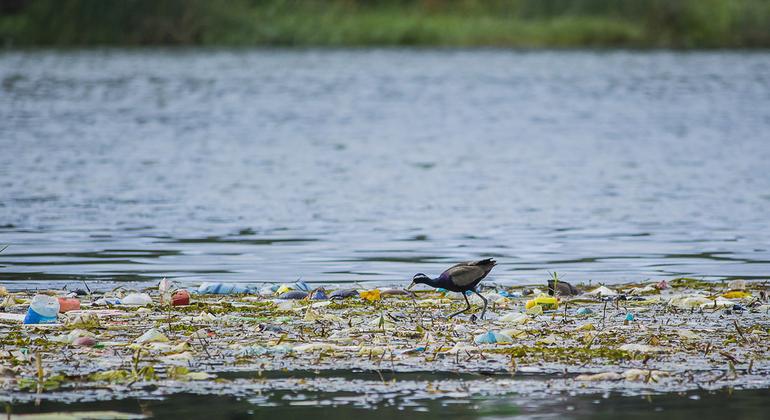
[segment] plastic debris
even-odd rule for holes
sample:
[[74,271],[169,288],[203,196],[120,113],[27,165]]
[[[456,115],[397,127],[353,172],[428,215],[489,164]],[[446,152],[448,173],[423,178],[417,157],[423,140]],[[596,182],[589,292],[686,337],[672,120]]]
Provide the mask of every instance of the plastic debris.
[[334,300],[338,299],[342,299],[359,296],[359,292],[354,289],[340,289],[335,291],[330,295],[330,299]]
[[23,321],[24,324],[48,324],[57,322],[57,315],[59,312],[59,302],[57,298],[51,296],[38,294],[34,296],[29,307],[26,315]]
[[618,373],[612,372],[602,372],[604,373],[590,374],[584,374],[580,375],[575,378],[576,381],[616,381],[624,379],[624,376]]
[[647,295],[652,294],[656,294],[660,292],[658,288],[651,285],[648,285],[644,287],[636,287],[631,289],[629,293],[630,295],[635,296]]
[[620,345],[619,350],[625,351],[633,353],[656,353],[664,351],[664,349],[660,347],[644,344],[625,344],[621,346]]
[[308,284],[301,280],[299,280],[295,282],[294,287],[295,289],[306,292],[310,292],[312,290],[311,289]]
[[539,305],[535,305],[531,307],[526,309],[526,314],[531,315],[542,315],[544,311],[543,310],[543,306]]
[[252,293],[252,289],[249,287],[243,285],[230,283],[211,283],[205,282],[200,285],[198,289],[198,294],[247,294]]
[[135,340],[134,342],[140,344],[148,343],[165,342],[169,342],[169,340],[166,336],[156,329],[153,328],[147,331]]
[[695,295],[680,295],[672,298],[669,302],[672,306],[683,308],[695,308],[705,304],[709,304],[713,305],[714,301],[703,296]]
[[294,288],[292,285],[284,284],[283,283],[275,292],[276,294],[281,295],[290,291],[294,290]]
[[425,352],[426,348],[427,347],[415,347],[417,348],[405,349],[400,351],[399,354],[407,355],[418,354]]
[[656,382],[661,378],[669,376],[670,375],[666,372],[655,370],[632,369],[628,369],[621,374],[613,372],[605,372],[594,374],[586,374],[580,375],[575,378],[576,381],[617,381],[621,380],[632,381],[642,381],[647,382],[651,381]]
[[381,294],[379,289],[371,289],[373,290],[364,291],[360,291],[359,293],[360,297],[366,300],[371,302],[381,300]]
[[514,341],[511,337],[496,331],[490,331],[477,335],[474,339],[475,344],[481,344],[510,343]]
[[98,306],[106,306],[117,305],[121,304],[121,300],[119,298],[111,297],[102,297],[104,298],[100,298],[93,302],[93,305]]
[[699,336],[697,334],[690,330],[684,329],[680,330],[677,330],[676,332],[678,336],[685,339],[692,340],[697,339]]
[[63,298],[58,298],[59,304],[59,313],[64,313],[75,310],[79,310],[81,306],[80,304],[80,300],[76,298]]
[[73,346],[82,347],[91,347],[95,346],[97,342],[96,341],[93,337],[85,336],[81,336],[73,340],[72,344]]
[[634,315],[631,313],[627,313],[625,317],[625,321],[629,321],[629,322],[634,320]]
[[527,336],[527,331],[516,328],[513,328],[509,329],[501,330],[500,333],[506,336],[513,338],[522,338],[526,336]]
[[576,312],[577,315],[588,315],[593,313],[593,311],[589,308],[579,308]]
[[747,292],[740,290],[736,290],[734,291],[730,291],[723,294],[722,293],[722,297],[729,299],[737,299],[750,298],[751,294]]
[[587,294],[602,297],[613,296],[617,296],[618,294],[617,292],[604,286],[601,286],[597,288],[587,293]]
[[747,284],[746,280],[733,280],[729,282],[728,283],[728,287],[730,290],[739,291],[746,290],[747,288]]
[[144,293],[131,293],[120,299],[120,303],[124,305],[141,306],[148,305],[152,303],[152,298],[148,294]]
[[287,300],[298,300],[305,299],[308,295],[308,293],[303,291],[295,290],[290,290],[292,291],[288,291],[281,293],[278,297],[278,299]]
[[410,292],[402,289],[392,288],[382,288],[384,289],[380,289],[381,296],[385,297],[386,296],[410,296],[411,294]]
[[274,295],[277,288],[275,288],[271,285],[267,285],[260,288],[257,292],[258,295],[263,296],[272,296]]
[[291,353],[293,350],[291,346],[287,345],[278,345],[267,347],[258,345],[254,346],[245,347],[240,350],[240,354],[243,356],[256,356],[269,355],[280,354],[282,355]]
[[182,289],[174,292],[171,298],[171,302],[172,306],[185,306],[190,304],[190,293],[186,290]]
[[554,310],[558,308],[558,298],[542,294],[526,302],[525,307],[527,310],[535,306],[541,306],[543,310]]
[[76,328],[70,331],[69,333],[57,336],[52,338],[51,341],[69,344],[73,344],[78,338],[84,337],[88,337],[92,338],[96,335],[86,330]]
[[318,288],[311,293],[310,298],[312,300],[327,300],[328,298],[327,294],[323,288]]
[[657,370],[649,370],[632,368],[624,371],[623,375],[624,379],[628,381],[632,381],[657,382],[661,378],[670,376],[668,372],[661,371]]
[[510,313],[503,315],[499,320],[503,322],[517,324],[523,324],[529,321],[529,319],[525,314],[517,312],[510,312]]

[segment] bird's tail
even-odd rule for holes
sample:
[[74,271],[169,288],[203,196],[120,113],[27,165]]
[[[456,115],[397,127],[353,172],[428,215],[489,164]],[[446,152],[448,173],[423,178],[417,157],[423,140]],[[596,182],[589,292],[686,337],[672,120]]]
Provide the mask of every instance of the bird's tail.
[[489,268],[493,267],[497,264],[495,260],[492,258],[488,258],[486,259],[480,260],[475,262],[474,265],[483,266],[488,266]]

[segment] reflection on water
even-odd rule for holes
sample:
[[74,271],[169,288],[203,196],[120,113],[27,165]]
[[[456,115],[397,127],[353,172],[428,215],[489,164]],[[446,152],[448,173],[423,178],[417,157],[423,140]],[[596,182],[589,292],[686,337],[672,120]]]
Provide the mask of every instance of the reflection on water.
[[[189,419],[238,418],[328,418],[341,419],[358,418],[363,415],[368,419],[389,419],[406,415],[411,419],[446,419],[560,418],[579,419],[615,418],[644,419],[653,416],[658,419],[680,419],[686,416],[705,420],[742,419],[764,418],[766,411],[766,401],[770,394],[769,390],[747,390],[735,391],[722,390],[713,392],[698,392],[637,396],[623,396],[618,393],[572,396],[565,394],[539,399],[517,394],[504,397],[488,398],[455,399],[449,396],[417,401],[404,401],[386,396],[378,404],[365,395],[317,392],[285,392],[268,395],[254,395],[250,398],[219,395],[177,394],[165,398],[131,399],[117,399],[99,402],[74,402],[66,403],[45,401],[38,407],[33,403],[11,404],[7,407],[14,413],[34,413],[106,410],[143,414],[159,418],[179,417]],[[318,407],[333,407],[333,410],[325,410]]]
[[685,275],[714,279],[770,277],[770,106],[770,53],[529,52],[441,50],[109,50],[55,52],[6,52],[0,57],[0,242],[12,245],[0,255],[0,281],[19,287],[51,282],[92,281],[150,281],[164,275],[182,280],[267,281],[406,281],[416,272],[436,273],[452,262],[490,255],[502,262],[490,278],[500,282],[540,282],[554,269],[571,281],[619,282]]

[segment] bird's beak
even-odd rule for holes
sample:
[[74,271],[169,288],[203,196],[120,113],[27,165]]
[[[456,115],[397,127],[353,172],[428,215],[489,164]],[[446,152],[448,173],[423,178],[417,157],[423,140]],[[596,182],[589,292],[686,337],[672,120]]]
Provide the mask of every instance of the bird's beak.
[[410,291],[416,284],[413,280],[410,285],[405,289],[408,291]]

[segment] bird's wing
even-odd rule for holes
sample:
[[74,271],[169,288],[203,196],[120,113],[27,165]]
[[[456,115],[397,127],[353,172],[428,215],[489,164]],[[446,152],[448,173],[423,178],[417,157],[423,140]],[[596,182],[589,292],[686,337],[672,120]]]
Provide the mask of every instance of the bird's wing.
[[483,277],[487,273],[483,267],[474,264],[472,261],[468,263],[461,263],[451,267],[444,272],[442,276],[446,275],[451,278],[452,283],[458,286],[466,286],[471,284]]

